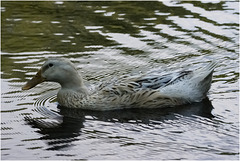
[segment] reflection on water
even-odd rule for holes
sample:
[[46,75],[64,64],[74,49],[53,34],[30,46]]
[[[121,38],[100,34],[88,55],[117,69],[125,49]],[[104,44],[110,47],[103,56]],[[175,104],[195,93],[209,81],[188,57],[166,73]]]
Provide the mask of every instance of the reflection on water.
[[[2,159],[144,159],[239,159],[239,122],[238,85],[239,73],[238,69],[239,43],[239,1],[179,1],[125,2],[69,2],[65,1],[45,2],[9,2],[3,1],[1,7],[2,18],[1,23],[1,70],[1,144]],[[156,70],[164,72],[169,72],[184,69],[195,69],[206,64],[211,60],[221,61],[214,73],[212,86],[209,94],[209,98],[200,103],[168,109],[156,109],[146,110],[142,109],[96,112],[61,108],[57,109],[56,95],[59,85],[52,83],[44,83],[29,91],[22,91],[21,86],[35,74],[45,60],[45,59],[52,56],[68,58],[75,63],[86,83],[90,88],[103,81],[126,74],[136,74]]]
[[[183,117],[188,117],[193,120],[198,121],[196,116],[201,116],[201,119],[205,119],[204,117],[211,119],[214,117],[211,113],[213,107],[211,103],[208,99],[202,100],[202,102],[184,106],[167,109],[130,109],[126,110],[100,111],[95,111],[76,109],[70,109],[59,106],[61,115],[53,111],[46,109],[46,107],[36,107],[38,112],[43,116],[45,116],[45,119],[41,118],[37,118],[25,117],[25,121],[33,127],[39,129],[39,133],[43,134],[42,140],[50,140],[49,146],[50,146],[48,150],[55,150],[61,148],[65,148],[69,146],[69,143],[77,139],[76,137],[80,136],[84,132],[80,129],[84,128],[84,122],[91,121],[98,121],[109,122],[110,124],[119,123],[127,123],[132,124],[134,128],[139,128],[133,125],[143,125],[147,126],[158,125],[174,121],[179,119]],[[175,133],[182,133],[180,128]],[[66,144],[58,147],[59,143],[63,143]],[[52,143],[51,139],[55,139],[55,143]],[[137,130],[139,132],[137,129],[130,129],[133,131]],[[74,137],[76,139],[66,139]],[[97,131],[101,132],[102,128]],[[47,118],[48,120],[44,120]]]

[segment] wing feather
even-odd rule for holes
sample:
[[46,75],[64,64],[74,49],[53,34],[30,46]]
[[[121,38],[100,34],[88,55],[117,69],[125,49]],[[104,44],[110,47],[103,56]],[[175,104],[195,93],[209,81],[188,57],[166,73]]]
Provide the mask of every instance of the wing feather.
[[145,88],[156,89],[167,86],[168,85],[173,84],[177,82],[182,80],[191,75],[192,71],[180,71],[182,72],[173,73],[160,76],[157,76],[148,78],[147,76],[134,82],[138,83],[141,88]]

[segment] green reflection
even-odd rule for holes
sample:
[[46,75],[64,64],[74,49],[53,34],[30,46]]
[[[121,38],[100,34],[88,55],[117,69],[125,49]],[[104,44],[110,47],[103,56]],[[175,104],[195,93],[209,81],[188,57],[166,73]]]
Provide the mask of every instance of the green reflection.
[[[222,1],[218,3],[207,3],[183,1],[176,4],[176,6],[167,6],[161,2],[156,1],[146,2],[124,2],[120,1],[112,2],[68,2],[58,3],[53,1],[35,2],[8,2],[4,1],[2,4],[2,17],[1,21],[2,25],[2,51],[10,53],[16,52],[37,51],[55,51],[58,53],[79,52],[93,49],[87,48],[84,47],[92,45],[112,46],[118,44],[101,33],[127,33],[137,38],[142,29],[143,28],[171,41],[177,41],[175,36],[164,33],[155,28],[155,24],[166,24],[174,28],[178,31],[186,32],[186,31],[167,18],[170,16],[174,16],[183,17],[187,15],[191,15],[203,21],[210,23],[216,23],[186,9],[178,4],[190,3],[195,6],[204,8],[206,10],[222,10],[225,2]],[[202,33],[228,41],[228,40],[225,36],[213,34],[205,30],[199,29]],[[191,31],[187,31],[191,35]],[[93,28],[86,28],[90,26]]]
[[[109,1],[97,2],[91,1],[85,2],[73,1],[69,2],[65,1],[61,2],[47,1],[35,2],[27,1],[2,1],[1,42],[2,51],[9,54],[2,56],[2,65],[4,69],[4,73],[19,74],[16,72],[12,71],[15,60],[10,58],[10,53],[32,52],[29,54],[25,54],[24,56],[31,59],[36,56],[30,54],[36,52],[49,52],[55,54],[60,54],[77,53],[70,56],[74,58],[82,56],[86,51],[94,51],[107,48],[112,48],[120,51],[121,55],[146,56],[153,51],[159,50],[159,54],[164,50],[171,54],[177,50],[174,45],[170,46],[171,43],[178,45],[184,49],[177,51],[180,56],[174,58],[174,60],[180,60],[203,54],[208,55],[212,54],[220,46],[216,46],[216,41],[233,43],[233,47],[220,47],[227,52],[235,53],[239,46],[234,42],[235,38],[225,36],[202,27],[202,24],[210,24],[213,26],[222,26],[228,29],[237,30],[238,22],[229,24],[220,24],[196,12],[186,9],[185,5],[191,5],[200,8],[204,11],[224,11],[225,0],[217,3],[203,3],[199,1],[175,1],[172,5],[168,5],[163,2],[153,1],[136,2],[122,1]],[[146,46],[137,47],[125,46],[110,36],[109,33],[121,33],[145,42]],[[173,21],[176,19],[185,20],[189,23],[193,20],[198,20],[193,23],[200,23],[198,27],[194,24],[189,24],[184,28],[183,24]],[[28,66],[28,62],[17,64],[19,70],[25,71],[23,66]],[[196,53],[188,52],[184,51],[185,47],[189,47],[195,49]],[[173,58],[168,60],[149,60],[149,62],[171,62]],[[210,44],[216,48],[206,48],[203,44]],[[40,57],[38,61],[29,62],[32,64],[40,63]],[[131,44],[132,42],[126,39],[126,44]],[[152,36],[144,35],[143,31],[148,33]],[[6,78],[10,76],[6,74],[2,76]],[[25,77],[21,73],[19,77]],[[150,36],[156,37],[155,39]]]

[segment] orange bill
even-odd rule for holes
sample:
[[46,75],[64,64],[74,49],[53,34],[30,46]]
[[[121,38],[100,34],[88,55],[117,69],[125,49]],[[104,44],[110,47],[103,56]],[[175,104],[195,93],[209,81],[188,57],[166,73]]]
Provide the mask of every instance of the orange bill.
[[41,75],[41,68],[34,77],[25,84],[22,88],[22,90],[27,90],[32,88],[36,86],[36,85],[41,83],[45,81],[45,80]]

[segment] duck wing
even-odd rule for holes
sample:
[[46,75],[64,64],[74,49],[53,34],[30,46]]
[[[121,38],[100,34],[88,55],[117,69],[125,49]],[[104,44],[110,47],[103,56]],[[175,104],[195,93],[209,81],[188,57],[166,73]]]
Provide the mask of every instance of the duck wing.
[[114,79],[109,82],[105,82],[99,85],[96,91],[100,91],[102,90],[107,91],[111,91],[111,92],[116,94],[117,93],[121,94],[127,92],[131,93],[135,91],[135,92],[141,90],[156,90],[160,88],[165,87],[169,85],[174,84],[184,79],[190,78],[191,77],[193,72],[191,71],[179,71],[181,72],[177,72],[168,74],[160,75],[160,73],[156,74],[151,74],[143,76],[134,77],[119,79]]
[[193,72],[191,71],[181,71],[179,72],[173,73],[162,75],[153,75],[145,76],[140,79],[133,81],[136,83],[137,83],[139,88],[140,88],[147,89],[145,88],[154,89],[158,89],[167,86],[171,84],[174,84],[180,81],[189,77],[190,78]]
[[156,74],[150,74],[142,76],[135,77],[131,77],[120,79],[114,80],[100,85],[97,91],[90,96],[92,100],[97,101],[102,110],[108,103],[107,107],[116,108],[126,108],[134,106],[139,107],[147,106],[151,107],[156,106],[157,108],[160,103],[162,107],[182,104],[184,100],[170,98],[169,96],[159,92],[159,88],[165,87],[169,85],[185,79],[191,78],[191,71],[181,71],[176,73],[160,75],[160,73]]

